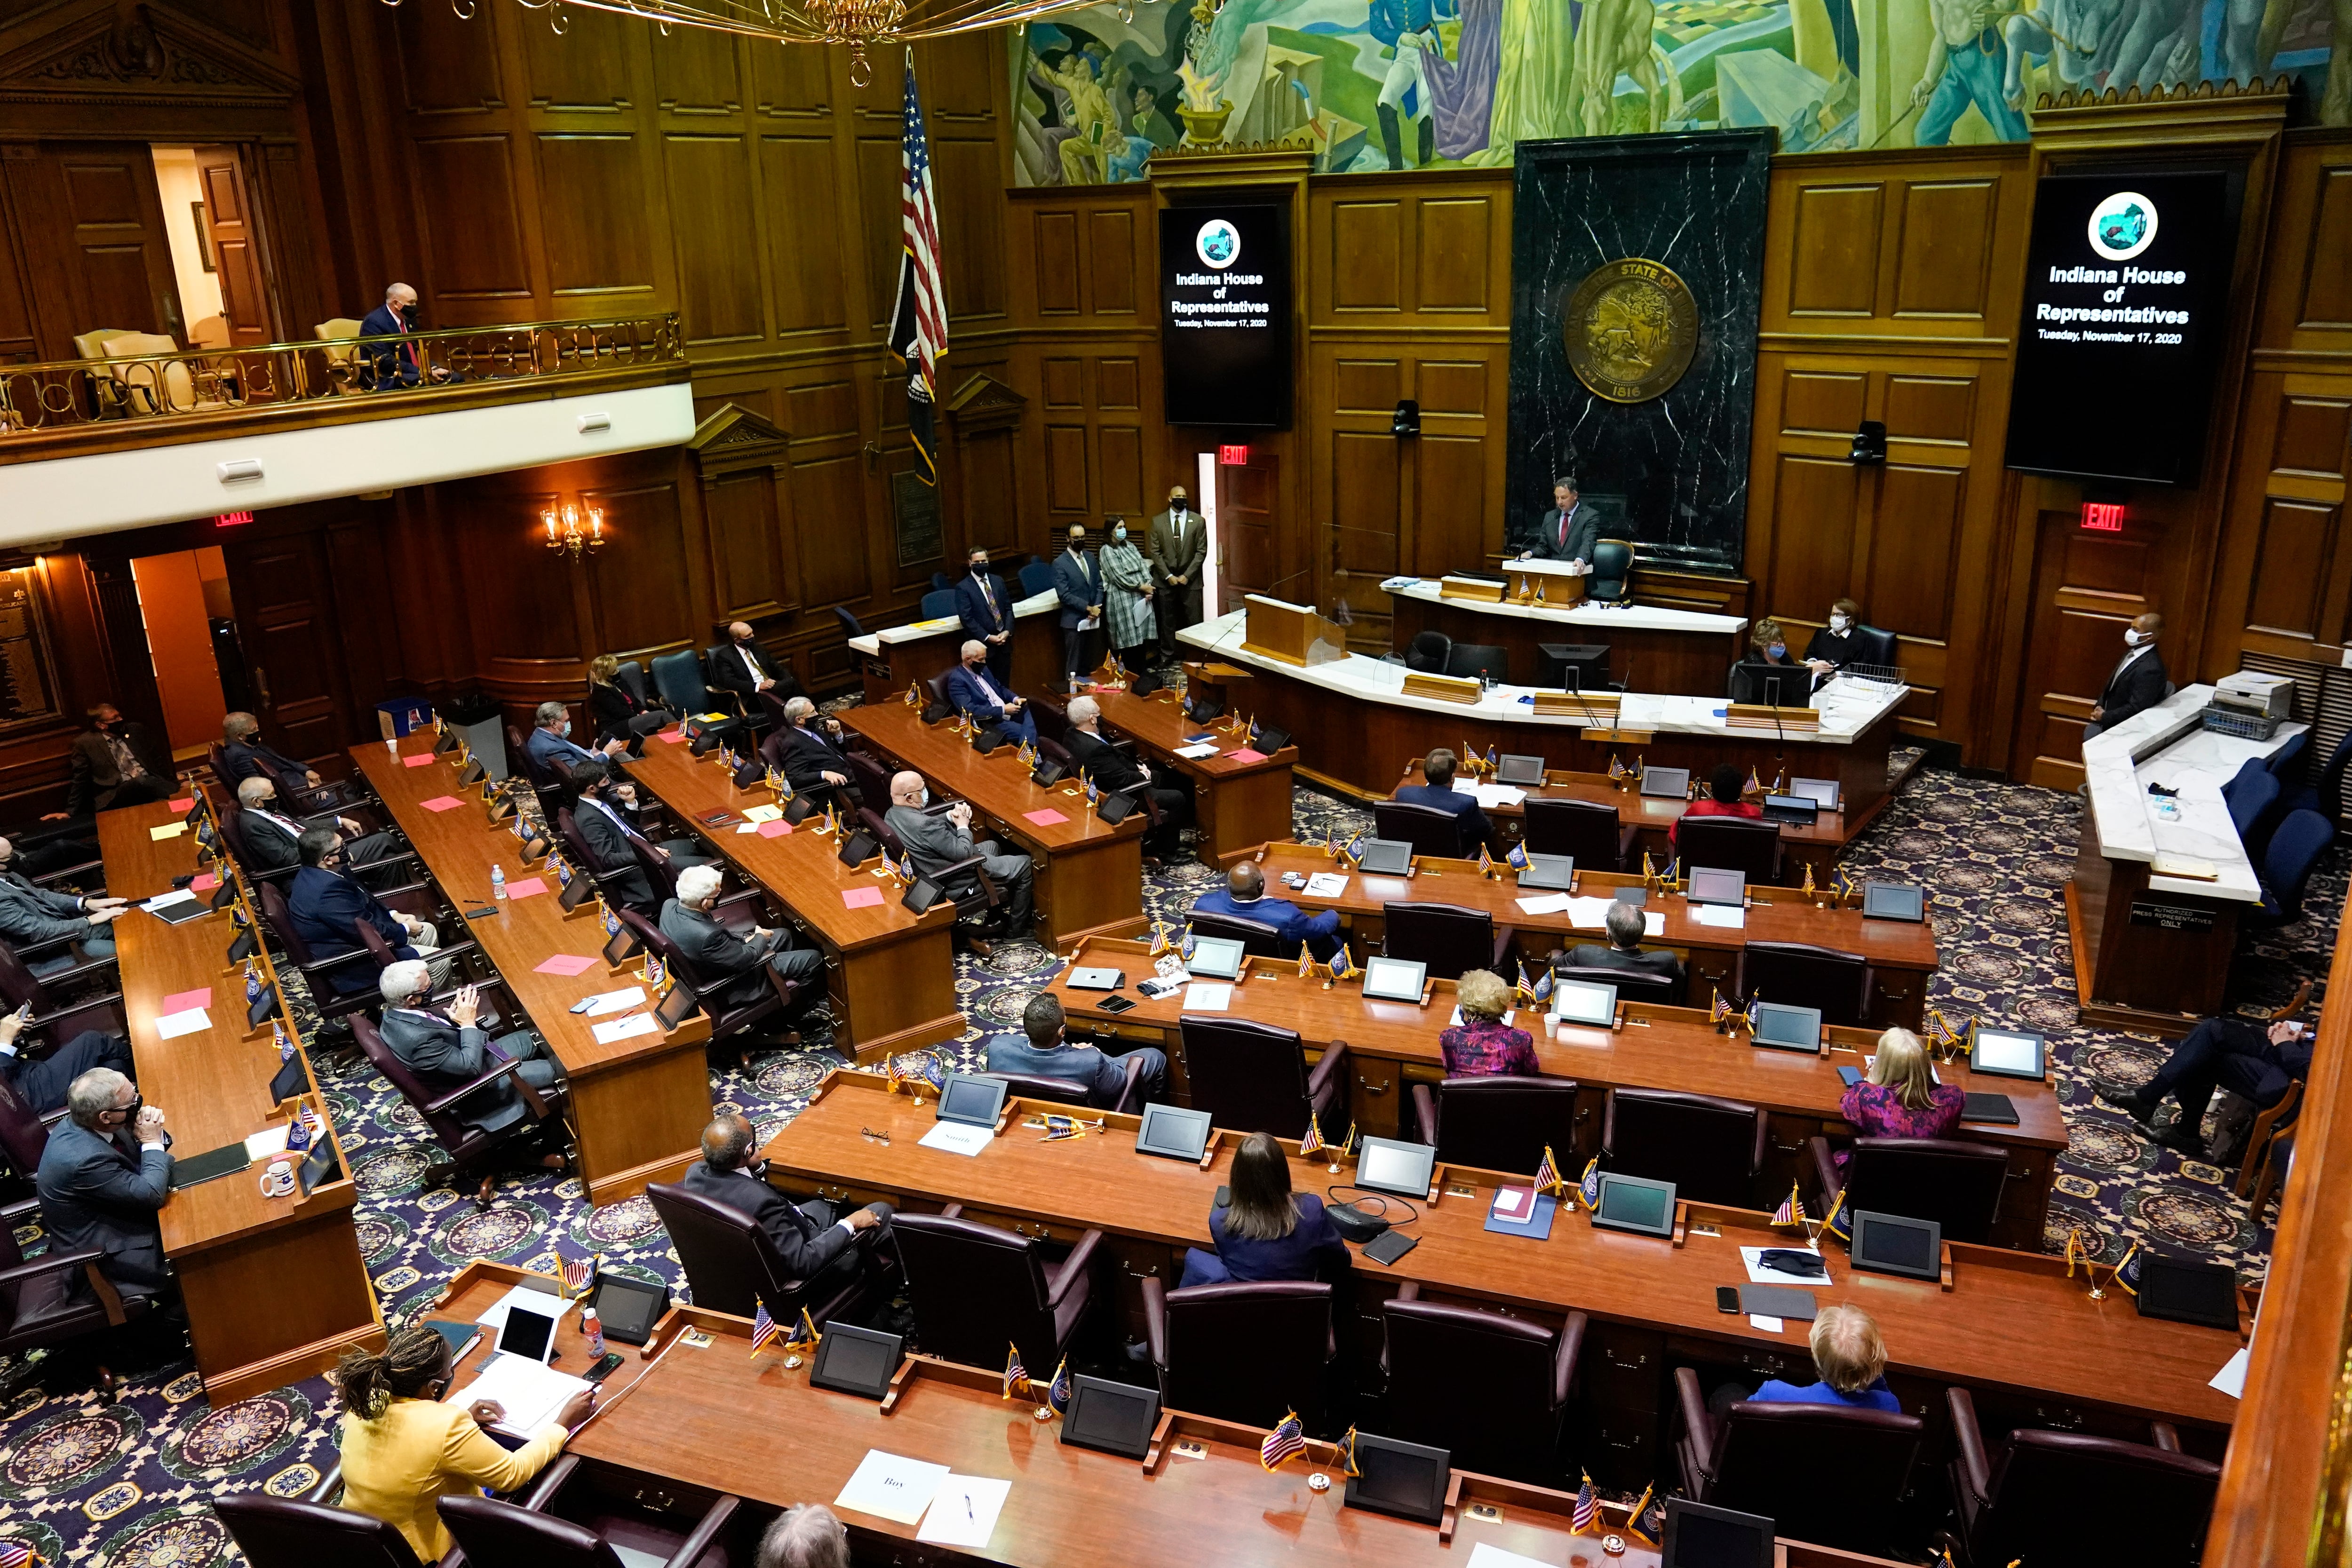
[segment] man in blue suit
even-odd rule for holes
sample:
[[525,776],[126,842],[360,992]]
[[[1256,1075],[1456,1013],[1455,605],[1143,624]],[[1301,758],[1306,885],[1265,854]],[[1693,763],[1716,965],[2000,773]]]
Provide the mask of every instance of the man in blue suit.
[[[438,951],[437,931],[429,921],[394,911],[344,871],[342,837],[335,829],[322,826],[307,830],[298,842],[301,866],[289,886],[288,901],[292,926],[319,962],[365,951],[354,923],[363,919],[394,950],[397,959],[415,960]],[[380,973],[366,963],[354,961],[325,972],[329,985],[339,994],[377,991]],[[431,963],[432,989],[444,987],[455,962],[446,957]]]
[[524,747],[531,762],[550,777],[562,778],[554,765],[559,760],[566,772],[596,756],[615,760],[628,752],[630,740],[614,738],[595,752],[583,748],[569,739],[572,728],[568,708],[562,702],[551,700],[541,703],[535,712],[535,726]]
[[1071,679],[1091,668],[1086,658],[1089,632],[1100,624],[1105,598],[1097,559],[1085,550],[1086,530],[1083,524],[1071,525],[1066,552],[1053,563],[1054,587],[1060,602],[1059,623],[1065,633],[1065,676]]
[[1279,933],[1286,950],[1294,954],[1299,942],[1304,942],[1317,961],[1328,963],[1339,951],[1339,913],[1332,910],[1310,916],[1287,900],[1265,897],[1264,873],[1255,862],[1242,861],[1230,868],[1226,889],[1207,892],[1194,904],[1192,912],[1245,919],[1272,925]]
[[994,725],[1008,738],[1034,744],[1038,732],[1025,700],[1016,697],[989,667],[987,644],[975,639],[962,644],[962,663],[948,671],[944,685],[949,704],[984,725]]
[[985,647],[987,662],[997,684],[1009,689],[1012,656],[1011,643],[1014,628],[1013,599],[1003,578],[990,574],[987,549],[976,547],[969,552],[969,575],[956,584],[954,591],[960,621],[969,638],[979,639]]
[[[373,390],[415,387],[425,378],[438,384],[452,380],[452,373],[445,366],[422,367],[417,348],[408,344],[376,343],[366,346],[361,353],[373,371]],[[417,328],[417,292],[407,284],[395,282],[388,287],[383,302],[361,321],[360,337],[370,338],[412,334]]]
[[1393,795],[1394,801],[1443,810],[1457,817],[1461,839],[1460,853],[1473,858],[1481,845],[1492,847],[1496,843],[1492,826],[1474,795],[1455,791],[1452,786],[1457,761],[1450,751],[1442,748],[1430,752],[1423,762],[1423,784],[1401,787]]

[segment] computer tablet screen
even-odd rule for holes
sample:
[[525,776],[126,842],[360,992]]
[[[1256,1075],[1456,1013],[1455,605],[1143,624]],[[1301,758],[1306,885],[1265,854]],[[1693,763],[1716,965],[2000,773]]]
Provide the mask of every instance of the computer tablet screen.
[[1155,1389],[1117,1383],[1089,1375],[1073,1374],[1070,1404],[1063,1421],[1058,1441],[1139,1459],[1145,1454],[1159,1418],[1160,1396]]
[[1518,874],[1517,886],[1538,889],[1567,890],[1572,886],[1575,864],[1572,856],[1530,853],[1526,857],[1528,864]]
[[1686,898],[1690,902],[1726,905],[1742,905],[1745,900],[1745,871],[1708,868],[1694,868],[1689,870]]
[[1769,793],[1762,803],[1763,815],[1768,819],[1803,825],[1812,824],[1818,817],[1819,805],[1809,797]]
[[1840,798],[1839,781],[1832,779],[1792,778],[1790,782],[1790,793],[1813,799],[1822,809],[1831,810],[1837,809]]
[[1426,965],[1423,962],[1375,957],[1368,960],[1364,967],[1363,994],[1367,998],[1416,1003],[1420,1002],[1426,980]]
[[952,1073],[947,1076],[936,1110],[936,1120],[992,1127],[999,1118],[1010,1086],[1005,1079],[962,1073]]
[[1433,1146],[1367,1136],[1360,1141],[1355,1184],[1368,1189],[1418,1198],[1427,1198],[1435,1152]]
[[1822,1009],[1760,1002],[1754,1005],[1754,1043],[1759,1046],[1803,1051],[1817,1051],[1820,1046],[1822,1019]]
[[1204,1150],[1213,1119],[1209,1111],[1148,1102],[1140,1118],[1136,1146],[1139,1152],[1197,1163]]
[[1687,796],[1690,779],[1690,769],[1645,766],[1641,776],[1639,794],[1644,796],[1684,798]]
[[1192,953],[1185,959],[1186,971],[1195,976],[1229,980],[1237,976],[1246,960],[1245,944],[1240,941],[1227,938],[1195,936]]
[[1928,1279],[1940,1279],[1940,1226],[1939,1223],[1858,1210],[1853,1214],[1851,1259],[1855,1268]]
[[879,847],[878,841],[871,836],[862,831],[854,831],[842,844],[837,853],[837,859],[845,867],[856,868],[875,854]]
[[849,1324],[836,1319],[826,1325],[810,1371],[812,1385],[879,1400],[887,1392],[903,1355],[903,1337]]
[[516,1355],[545,1363],[553,1352],[556,1325],[556,1318],[516,1305],[509,1307],[497,1346],[498,1352]]
[[1977,1073],[2041,1079],[2045,1076],[2046,1038],[2042,1034],[2027,1031],[1987,1028],[1980,1026],[1973,1031],[1970,1067]]
[[1410,868],[1412,857],[1412,847],[1409,841],[1370,838],[1361,841],[1360,869],[1368,873],[1390,876],[1404,876]]
[[1546,759],[1540,756],[1515,754],[1505,754],[1500,757],[1496,776],[1497,783],[1523,788],[1541,787],[1545,781]]
[[1775,1523],[1771,1518],[1740,1512],[1672,1497],[1666,1502],[1660,1568],[1771,1568],[1775,1556]]
[[2182,1321],[2233,1331],[2239,1326],[2236,1272],[2227,1265],[2172,1258],[2143,1251],[2138,1272],[2137,1297],[2140,1316]]
[[1614,984],[1574,980],[1558,980],[1555,984],[1553,994],[1554,1007],[1559,1017],[1570,1022],[1605,1026],[1613,1024],[1617,1006],[1617,988]]
[[1865,918],[1919,922],[1924,920],[1924,889],[1917,885],[1874,881],[1865,881],[1864,910]]
[[1425,1523],[1440,1521],[1450,1479],[1450,1454],[1447,1450],[1412,1444],[1358,1431],[1354,1451],[1359,1473],[1349,1477],[1343,1498],[1346,1506],[1380,1511]]
[[1675,1184],[1614,1173],[1602,1173],[1597,1203],[1591,1222],[1598,1226],[1658,1236],[1671,1236],[1675,1202]]

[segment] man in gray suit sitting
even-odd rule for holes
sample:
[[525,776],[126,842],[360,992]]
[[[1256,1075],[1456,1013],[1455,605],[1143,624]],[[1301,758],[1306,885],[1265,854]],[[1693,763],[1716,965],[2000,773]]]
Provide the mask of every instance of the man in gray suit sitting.
[[1613,969],[1660,975],[1680,984],[1685,973],[1681,962],[1670,952],[1643,952],[1640,944],[1645,933],[1644,910],[1630,904],[1612,901],[1603,919],[1610,943],[1607,947],[1591,944],[1580,945],[1568,952],[1563,961],[1569,966]]
[[52,1253],[94,1248],[104,1254],[99,1265],[105,1277],[124,1295],[154,1296],[172,1287],[156,1215],[168,1199],[173,1158],[166,1149],[166,1118],[161,1109],[142,1105],[134,1084],[117,1070],[100,1068],[85,1072],[68,1088],[68,1118],[52,1130],[39,1163],[36,1184],[45,1229]]
[[[238,829],[250,871],[264,872],[291,869],[299,866],[299,842],[310,823],[283,814],[278,784],[273,777],[263,774],[246,778],[237,784]],[[399,885],[401,867],[376,864],[402,852],[401,839],[388,832],[367,833],[359,821],[347,816],[331,816],[344,837],[344,858],[350,875],[373,890],[382,892]]]
[[[525,1029],[491,1038],[478,1024],[480,1010],[477,986],[460,986],[445,1010],[432,1006],[430,968],[424,961],[398,961],[381,971],[380,990],[384,1003],[381,1036],[393,1053],[430,1088],[444,1091],[463,1086],[510,1058],[520,1062],[514,1076],[536,1089],[551,1089],[563,1077],[562,1069],[536,1034]],[[488,1133],[505,1131],[525,1119],[530,1108],[509,1078],[486,1085],[453,1108],[461,1121]],[[541,1162],[548,1169],[562,1169],[564,1157],[551,1152]]]
[[[72,940],[83,959],[100,962],[115,956],[114,935],[108,927],[128,910],[126,899],[79,895],[42,888],[13,867],[14,847],[8,839],[0,838],[0,935],[20,950],[41,943]],[[26,962],[35,975],[43,976],[69,968],[78,961],[69,950]]]
[[[728,1008],[752,1005],[770,987],[762,965],[801,987],[790,1016],[798,1016],[824,996],[823,953],[812,948],[792,948],[788,931],[754,927],[751,937],[740,936],[719,922],[713,912],[721,883],[720,872],[709,866],[693,866],[677,873],[677,896],[663,903],[657,924],[704,984],[725,983],[712,1001]],[[778,1041],[787,1047],[799,1044],[798,1032],[787,1030]]]
[[[1008,891],[1008,935],[1027,938],[1034,921],[1034,863],[1024,854],[1003,854],[995,840],[975,841],[971,831],[972,814],[969,802],[959,802],[940,815],[927,812],[928,791],[919,773],[904,770],[891,779],[891,805],[884,820],[914,860],[918,873],[936,881],[944,869],[978,855],[985,858],[982,865],[991,880]],[[963,891],[972,879],[967,872],[959,884],[947,887],[951,895]],[[976,941],[975,951],[987,957],[987,944]]]
[[753,1166],[750,1160],[755,1137],[751,1124],[740,1113],[716,1117],[701,1135],[702,1159],[688,1168],[680,1184],[690,1191],[754,1218],[776,1247],[788,1276],[807,1282],[805,1299],[814,1305],[852,1283],[869,1254],[892,1250],[891,1206],[878,1202],[843,1214],[821,1197],[798,1205],[763,1178],[764,1164]]

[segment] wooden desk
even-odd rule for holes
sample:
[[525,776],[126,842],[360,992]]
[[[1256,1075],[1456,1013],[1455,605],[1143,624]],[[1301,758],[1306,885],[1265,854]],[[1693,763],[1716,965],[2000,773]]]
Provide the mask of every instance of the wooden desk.
[[[1671,1469],[1672,1367],[1693,1364],[1812,1379],[1802,1328],[1772,1334],[1716,1310],[1715,1288],[1746,1279],[1738,1247],[1788,1245],[1761,1212],[1696,1207],[1685,1245],[1595,1229],[1580,1214],[1559,1213],[1546,1242],[1498,1237],[1483,1229],[1498,1176],[1448,1167],[1444,1196],[1422,1207],[1419,1245],[1391,1269],[1360,1260],[1355,1271],[1359,1309],[1344,1331],[1376,1352],[1379,1300],[1396,1281],[1418,1279],[1427,1297],[1504,1303],[1546,1314],[1589,1313],[1581,1425],[1597,1482],[1634,1489]],[[1865,1305],[1881,1327],[1891,1354],[1890,1378],[1903,1405],[1945,1432],[1943,1388],[1956,1383],[1974,1389],[1989,1428],[2030,1421],[2146,1441],[2148,1416],[2182,1423],[2188,1450],[2218,1458],[2237,1403],[2207,1384],[2241,1344],[2239,1334],[2138,1316],[2131,1297],[2114,1288],[2095,1302],[2055,1257],[1955,1245],[1954,1288],[1853,1270],[1834,1244],[1825,1253],[1833,1278],[1819,1300]],[[861,1202],[878,1197],[922,1211],[961,1201],[966,1218],[1000,1226],[1018,1222],[1066,1246],[1087,1228],[1103,1229],[1132,1338],[1139,1337],[1139,1278],[1179,1271],[1181,1248],[1209,1245],[1207,1221],[1215,1186],[1228,1179],[1233,1139],[1225,1137],[1206,1169],[1135,1152],[1132,1117],[1108,1116],[1106,1134],[1045,1143],[1016,1123],[975,1159],[920,1147],[937,1107],[889,1093],[869,1074],[837,1073],[762,1152],[779,1185]],[[1294,1184],[1318,1194],[1339,1181],[1322,1158],[1293,1162]],[[888,1145],[868,1141],[862,1127],[888,1133]],[[1941,1461],[1923,1452],[1929,1475]]]
[[[356,1187],[346,1162],[343,1174],[303,1196],[263,1197],[256,1168],[174,1191],[159,1215],[163,1245],[177,1275],[205,1389],[217,1406],[319,1373],[352,1345],[377,1342],[383,1332],[353,1224]],[[225,963],[236,931],[226,910],[174,925],[133,910],[114,924],[124,1008],[141,1095],[167,1113],[176,1157],[188,1158],[226,1146],[286,1120],[269,1089],[281,1064],[271,1029],[247,1032],[242,966]],[[153,840],[150,829],[184,820],[164,803],[100,813],[96,821],[110,892],[136,902],[169,890],[173,879],[198,870],[193,835]],[[211,1027],[164,1041],[154,1031],[166,996],[209,986]],[[326,1109],[304,1054],[313,1103]]]
[[[695,761],[688,746],[655,740],[629,767],[630,778],[659,798],[683,825],[702,837],[748,880],[767,889],[824,952],[837,1047],[854,1049],[860,1063],[957,1038],[966,1026],[955,997],[951,933],[956,916],[953,905],[942,901],[919,917],[904,908],[899,883],[841,865],[836,841],[803,827],[774,837],[739,833],[733,824],[706,826],[705,817],[772,803],[768,789],[736,790],[730,771],[716,760]],[[847,909],[840,895],[861,887],[883,890],[882,904]]]
[[[1236,761],[1231,753],[1242,748],[1243,735],[1218,726],[1199,726],[1183,718],[1176,693],[1165,687],[1149,698],[1138,698],[1124,689],[1100,689],[1092,693],[1100,706],[1104,721],[1119,734],[1131,737],[1156,770],[1171,770],[1191,783],[1201,837],[1197,856],[1202,864],[1223,870],[1269,840],[1288,837],[1292,830],[1294,745],[1255,762]],[[1185,734],[1210,731],[1222,750],[1218,755],[1195,759],[1176,755]]]
[[[1760,1200],[1799,1178],[1812,1186],[1804,1142],[1814,1135],[1852,1133],[1842,1115],[1841,1066],[1861,1068],[1875,1044],[1876,1031],[1832,1027],[1826,1057],[1759,1047],[1717,1033],[1704,1010],[1627,1003],[1628,1024],[1618,1032],[1565,1024],[1549,1039],[1538,1014],[1522,1007],[1513,1022],[1533,1033],[1542,1072],[1578,1082],[1574,1167],[1599,1153],[1605,1094],[1613,1086],[1724,1096],[1770,1110],[1770,1151]],[[1439,981],[1426,1007],[1363,998],[1360,984],[1298,980],[1294,963],[1258,959],[1234,1010],[1255,1022],[1297,1031],[1317,1056],[1334,1038],[1349,1043],[1349,1115],[1370,1136],[1414,1138],[1416,1126],[1407,1104],[1414,1083],[1435,1084],[1445,1076],[1439,1037],[1455,1007],[1455,984]],[[1996,1246],[2039,1252],[2056,1159],[2069,1142],[2054,1090],[2046,1083],[1975,1075],[1963,1060],[1937,1068],[1944,1080],[1973,1092],[2007,1094],[2018,1110],[2020,1124],[1967,1123],[1958,1135],[2009,1150],[2010,1175],[1991,1239]],[[1047,987],[1097,1035],[1162,1048],[1171,1063],[1170,1092],[1181,1103],[1191,1103],[1181,1031],[1181,996],[1155,1000],[1121,992],[1136,1006],[1116,1015],[1101,1009],[1107,993],[1070,990],[1066,968]],[[1123,969],[1131,980],[1150,973],[1152,963],[1144,943],[1090,940],[1072,954],[1071,963]]]
[[[926,632],[917,632],[912,625],[881,629],[850,644],[860,655],[865,700],[878,705],[904,694],[911,683],[927,681],[961,662],[961,645],[971,638],[959,622],[949,616],[949,625]],[[1063,683],[1064,635],[1057,624],[1058,600],[1048,592],[1016,603],[1010,680],[1016,693],[1060,689]],[[1017,583],[1008,576],[1007,582],[1017,593]]]
[[[604,1045],[594,1039],[593,1019],[567,1011],[583,997],[634,984],[635,973],[597,964],[574,977],[540,973],[535,966],[558,953],[596,957],[605,942],[593,900],[568,915],[561,908],[551,867],[525,868],[509,826],[488,824],[477,789],[460,789],[450,756],[412,768],[403,759],[431,753],[435,737],[428,728],[398,742],[399,758],[380,742],[350,747],[356,766],[412,843],[436,882],[459,910],[489,904],[489,869],[500,864],[511,883],[540,875],[548,891],[496,904],[498,912],[446,937],[471,936],[503,980],[513,1003],[541,1036],[568,1074],[571,1117],[582,1177],[590,1204],[600,1207],[637,1194],[648,1182],[675,1181],[698,1154],[698,1138],[711,1113],[704,1046],[709,1037],[710,1020],[700,1013],[677,1027]],[[438,813],[425,809],[422,802],[453,795],[464,804]]]
[[[1045,943],[1059,948],[1087,935],[1127,935],[1141,931],[1141,844],[1146,820],[1140,811],[1113,827],[1094,817],[1075,783],[1046,790],[1034,785],[1009,744],[983,757],[947,722],[925,727],[918,711],[899,701],[849,709],[838,716],[887,758],[924,776],[937,795],[970,801],[975,811],[974,837],[993,837],[1035,860],[1035,910]],[[1040,825],[1027,814],[1048,810],[1059,813],[1067,820]]]
[[[1858,909],[1818,909],[1793,889],[1756,889],[1742,928],[1703,925],[1682,895],[1653,893],[1645,910],[1664,915],[1664,931],[1645,944],[1676,950],[1686,955],[1686,1002],[1706,1005],[1715,988],[1732,997],[1739,957],[1748,942],[1801,942],[1863,955],[1873,967],[1868,1021],[1875,1026],[1922,1026],[1927,976],[1939,966],[1933,924],[1866,919]],[[1517,900],[1541,894],[1519,889],[1507,866],[1501,879],[1480,878],[1475,861],[1420,858],[1412,879],[1349,873],[1348,889],[1338,897],[1314,899],[1279,883],[1285,871],[1312,875],[1339,868],[1320,847],[1286,842],[1268,846],[1262,866],[1271,892],[1309,909],[1338,909],[1354,930],[1373,935],[1384,929],[1382,908],[1390,901],[1432,901],[1488,911],[1496,924],[1540,936],[1522,947],[1538,953],[1556,944],[1608,943],[1601,927],[1574,927],[1568,913],[1528,914]],[[1616,888],[1641,885],[1639,875],[1579,871],[1574,878],[1580,896],[1610,898]]]
[[[1392,647],[1402,654],[1422,630],[1438,630],[1457,644],[1502,647],[1508,668],[1492,671],[1494,679],[1530,684],[1538,679],[1542,661],[1539,644],[1606,645],[1611,650],[1610,671],[1618,679],[1638,672],[1642,689],[1712,697],[1722,694],[1729,668],[1744,652],[1746,621],[1733,616],[1650,606],[1614,609],[1597,604],[1538,605],[1440,597],[1433,582],[1391,591]],[[1559,594],[1559,579],[1545,578],[1548,600]],[[1507,574],[1515,563],[1506,560],[1499,568]]]

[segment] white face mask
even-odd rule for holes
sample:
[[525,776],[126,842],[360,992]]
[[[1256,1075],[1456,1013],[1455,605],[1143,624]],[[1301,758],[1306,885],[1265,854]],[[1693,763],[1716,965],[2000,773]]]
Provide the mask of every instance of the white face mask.
[[2123,634],[2125,642],[2128,647],[2138,647],[2145,639],[2136,628],[2127,627]]
[[927,785],[920,790],[920,805],[926,807],[930,804],[931,795],[929,791]]
[[1852,624],[1850,618],[1843,615],[1833,615],[1829,619],[1830,629],[1834,633],[1843,635]]

